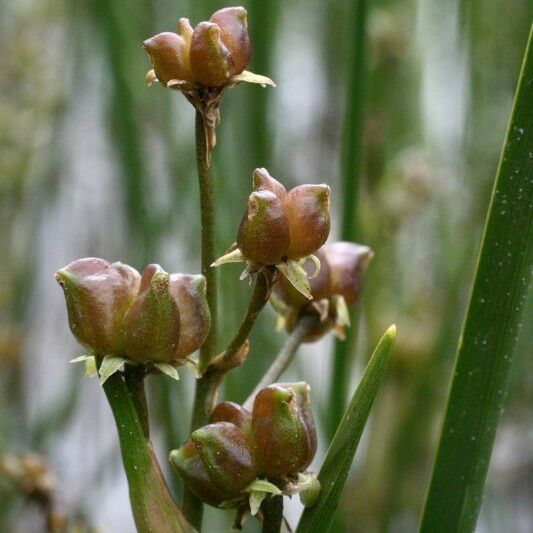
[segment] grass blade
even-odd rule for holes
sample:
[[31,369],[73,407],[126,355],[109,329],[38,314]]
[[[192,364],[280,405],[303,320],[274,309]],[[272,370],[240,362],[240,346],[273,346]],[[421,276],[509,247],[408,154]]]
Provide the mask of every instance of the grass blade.
[[533,173],[532,143],[533,115],[533,62],[530,33],[512,115],[498,170],[488,214],[474,283],[457,355],[455,370],[431,481],[420,528],[421,532],[470,531],[474,529],[482,499],[483,489],[498,422],[503,408],[510,367],[522,313],[530,281],[533,246],[533,189],[529,182]]
[[328,452],[318,477],[322,487],[319,497],[315,505],[305,510],[299,523],[297,533],[320,531],[325,533],[331,526],[350,467],[371,409],[389,361],[396,334],[396,327],[393,325],[388,329],[380,340],[369,362],[359,385],[356,390],[339,426]]

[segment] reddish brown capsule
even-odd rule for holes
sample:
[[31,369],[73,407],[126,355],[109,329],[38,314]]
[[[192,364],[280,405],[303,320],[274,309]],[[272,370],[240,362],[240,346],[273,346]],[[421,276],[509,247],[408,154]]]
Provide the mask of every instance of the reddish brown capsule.
[[234,64],[235,74],[241,73],[247,66],[249,62],[251,54],[251,49],[247,26],[247,11],[242,7],[229,7],[218,10],[211,16],[210,21],[216,24],[220,27],[220,38],[231,54]]
[[266,169],[260,167],[254,171],[253,178],[254,192],[250,195],[246,212],[241,223],[237,240],[237,244],[245,259],[260,265],[274,265],[287,260],[296,260],[316,252],[328,237],[330,225],[329,206],[330,188],[326,185],[301,185],[287,192],[284,186],[270,175]]
[[234,495],[230,492],[225,490],[224,487],[220,488],[212,482],[195,445],[192,441],[188,441],[179,448],[171,452],[169,458],[171,464],[180,477],[182,478],[188,489],[192,492],[201,500],[213,506],[218,506],[224,501],[231,499]]
[[238,246],[245,258],[260,265],[272,265],[279,262],[286,256],[290,243],[289,228],[284,206],[275,194],[267,190],[252,192],[249,198],[246,212],[240,226],[237,239]]
[[316,452],[317,441],[314,423],[310,408],[309,395],[310,388],[308,384],[302,383],[278,384],[272,385],[259,392],[255,398],[252,415],[252,429],[256,447],[257,459],[261,475],[275,479],[305,470],[311,462]]
[[202,21],[193,30],[188,19],[182,18],[178,24],[180,35],[170,32],[164,32],[144,41],[143,44],[149,55],[157,78],[165,87],[170,80],[176,80],[193,86],[197,84],[207,87],[222,87],[230,83],[232,77],[243,72],[247,66],[251,55],[251,48],[247,29],[246,10],[241,7],[231,7],[216,11],[208,21]]
[[330,229],[330,220],[329,207],[330,187],[324,184],[318,185],[307,184],[296,187],[289,191],[285,199],[285,206],[289,223],[290,245],[287,256],[291,259],[299,259],[314,253],[324,244],[328,237]]
[[178,274],[171,274],[169,281],[169,290],[177,305],[180,317],[180,332],[179,339],[175,355],[176,358],[183,358],[191,354],[201,347],[205,341],[209,332],[211,320],[210,313],[206,298],[206,281],[204,276],[200,275]]
[[235,496],[245,489],[257,476],[257,471],[255,462],[249,442],[240,428],[229,422],[220,422],[204,426],[192,433],[191,439],[196,446],[205,467],[212,482],[219,487],[230,492]]
[[211,423],[224,422],[229,422],[239,427],[245,434],[249,431],[251,424],[251,413],[238,404],[231,402],[222,402],[217,405],[211,414],[210,419]]
[[169,290],[169,275],[158,265],[153,264],[146,267],[143,273],[138,297],[126,314],[124,320],[124,348],[128,358],[140,363],[148,361],[163,362],[168,362],[172,361],[177,350],[180,332],[180,319],[177,303],[172,297]]
[[143,45],[149,56],[158,80],[165,86],[171,80],[184,80],[192,82],[193,80],[189,58],[189,53],[190,43],[181,35],[170,32],[163,32],[144,41]]
[[191,354],[202,345],[209,331],[210,315],[205,294],[205,277],[182,274],[168,274],[158,265],[150,265],[146,267],[141,278],[137,271],[120,263],[111,264],[101,259],[88,258],[76,261],[56,273],[56,278],[64,290],[71,329],[78,340],[94,352],[103,355],[114,355],[124,357],[139,363],[151,362],[172,363]]
[[357,300],[361,290],[362,278],[367,269],[369,264],[373,257],[373,252],[369,247],[349,242],[335,242],[324,247],[323,251],[330,268],[331,276],[331,294],[343,296],[348,306],[351,305]]
[[86,347],[100,354],[119,354],[123,352],[122,322],[127,311],[137,296],[141,277],[136,270],[120,263],[110,263],[100,258],[84,258],[73,262],[57,272],[55,278],[64,290],[70,327],[77,340]]

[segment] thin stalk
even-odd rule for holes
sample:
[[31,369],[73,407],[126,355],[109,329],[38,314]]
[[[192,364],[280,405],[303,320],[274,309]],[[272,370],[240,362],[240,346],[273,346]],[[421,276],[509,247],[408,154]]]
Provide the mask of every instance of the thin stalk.
[[253,405],[253,401],[258,392],[264,388],[276,382],[288,366],[302,343],[316,321],[315,317],[309,316],[301,319],[286,340],[283,346],[267,371],[242,406],[250,411]]
[[149,425],[149,415],[144,380],[144,370],[143,366],[125,365],[124,379],[134,405],[146,438],[149,438],[150,434]]
[[216,352],[217,336],[217,271],[210,265],[216,260],[215,239],[215,195],[212,162],[211,156],[208,152],[206,127],[202,113],[197,109],[195,127],[197,164],[200,195],[201,227],[201,271],[207,282],[207,300],[211,315],[211,328],[208,336],[200,351],[200,367],[205,369]]
[[262,533],[278,533],[280,532],[283,520],[283,495],[273,495],[264,499],[261,505],[261,509],[263,517]]
[[[342,240],[355,241],[359,235],[357,216],[362,153],[364,90],[366,67],[366,33],[368,4],[367,0],[358,0],[350,4],[350,22],[348,30],[349,35],[354,35],[353,42],[350,38],[347,80],[345,91],[345,103],[341,164],[342,186],[342,215],[340,236]],[[335,341],[335,352],[330,389],[330,403],[328,411],[327,430],[328,441],[332,439],[345,407],[349,382],[350,359],[356,344],[356,324],[354,310],[351,317],[354,327],[348,330],[346,341]]]
[[118,433],[122,458],[128,481],[130,501],[137,530],[142,533],[157,531],[166,531],[174,533],[179,533],[193,531],[172,499],[149,440],[146,437],[131,396],[120,374],[116,373],[104,383],[103,388],[114,416]]
[[[212,159],[208,146],[205,120],[201,112],[196,110],[195,132],[197,165],[200,196],[201,226],[201,271],[207,282],[207,291],[206,296],[211,315],[211,328],[208,336],[200,351],[199,363],[201,369],[205,369],[209,364],[216,351],[217,341],[217,282],[216,269],[210,266],[216,260],[215,239],[215,191],[212,164]],[[205,377],[197,380],[191,427],[191,431],[206,424],[208,420],[208,413],[206,409],[206,399],[210,390],[210,386]],[[184,487],[183,500],[183,509],[188,519],[196,529],[201,530],[203,503]]]
[[533,191],[529,182],[533,173],[533,160],[531,156],[531,131],[533,127],[533,63],[532,30],[530,32],[513,110],[499,164],[481,245],[476,274],[461,336],[443,425],[420,528],[420,532],[473,531],[479,514],[485,481],[498,423],[503,410],[511,366],[523,309],[529,290],[533,257]]

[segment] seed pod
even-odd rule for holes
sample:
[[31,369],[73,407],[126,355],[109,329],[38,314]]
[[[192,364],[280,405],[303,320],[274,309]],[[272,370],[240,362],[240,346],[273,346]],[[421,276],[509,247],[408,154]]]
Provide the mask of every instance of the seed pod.
[[210,478],[216,486],[231,493],[235,496],[245,489],[257,476],[257,470],[250,446],[241,429],[232,423],[226,422],[220,422],[207,425],[193,432],[191,438],[197,449]]
[[125,352],[129,359],[141,363],[148,361],[170,363],[176,359],[180,330],[180,320],[178,307],[169,290],[169,275],[158,265],[150,265],[145,268],[142,277],[138,297],[124,317],[124,346]]
[[284,204],[286,209],[290,235],[290,246],[287,254],[290,259],[298,259],[314,253],[325,243],[329,234],[330,224],[329,204],[330,188],[326,184],[316,185],[307,184],[296,187],[288,192]]
[[199,499],[208,504],[214,506],[218,506],[224,501],[232,498],[233,494],[219,487],[212,482],[202,461],[195,445],[192,441],[188,441],[179,448],[171,452],[169,458],[171,464],[175,470],[182,479],[187,488],[196,495]]
[[330,267],[331,273],[331,291],[333,295],[343,295],[347,305],[352,305],[357,299],[361,290],[362,277],[373,257],[373,252],[369,247],[349,242],[335,242],[324,247],[324,254]]
[[172,297],[176,302],[180,319],[179,338],[176,354],[176,358],[183,358],[191,354],[201,347],[208,335],[210,328],[211,317],[206,298],[206,281],[204,276],[200,275],[178,274],[171,274],[169,281],[169,290]]
[[189,44],[183,36],[170,32],[163,32],[144,41],[143,45],[149,56],[158,80],[166,87],[167,82],[174,79],[179,80],[193,81],[189,58]]
[[210,17],[210,22],[217,24],[220,28],[220,38],[231,54],[233,59],[235,71],[234,74],[239,74],[246,68],[250,60],[251,50],[247,27],[247,11],[242,7],[228,7],[217,11]]
[[289,384],[276,384],[268,387],[259,392],[255,398],[252,415],[252,429],[256,446],[257,459],[259,466],[260,475],[275,479],[305,470],[312,460],[316,451],[317,442],[316,437],[316,432],[309,402],[309,393],[310,389],[308,384],[302,382]]
[[252,192],[249,198],[246,212],[241,223],[237,239],[238,246],[245,258],[255,263],[263,265],[272,265],[280,262],[287,252],[289,245],[289,227],[283,204],[275,194],[267,190]]
[[255,191],[269,191],[276,195],[282,202],[285,197],[287,192],[284,186],[278,181],[270,175],[267,169],[263,168],[258,168],[254,170],[253,177],[253,186]]
[[100,258],[84,258],[71,263],[56,273],[55,278],[64,290],[70,327],[77,340],[86,347],[100,354],[119,354],[123,352],[122,321],[128,309],[136,298],[140,283],[141,276],[135,269],[120,263],[110,263]]
[[231,402],[222,402],[217,405],[211,414],[210,419],[211,423],[224,422],[228,422],[233,424],[240,428],[245,434],[248,433],[251,425],[251,413],[238,404]]
[[208,87],[218,87],[224,85],[235,72],[235,66],[231,54],[228,49],[221,40],[221,31],[219,26],[210,22],[200,22],[194,30],[192,37],[190,49],[190,61],[192,73],[197,82]]

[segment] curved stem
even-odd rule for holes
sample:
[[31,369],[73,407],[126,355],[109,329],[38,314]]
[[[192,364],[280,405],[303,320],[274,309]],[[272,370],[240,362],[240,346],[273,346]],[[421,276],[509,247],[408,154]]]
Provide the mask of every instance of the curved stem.
[[236,334],[222,355],[215,362],[217,367],[221,367],[228,366],[235,354],[239,351],[246,341],[257,318],[267,302],[272,287],[275,269],[268,266],[258,273],[252,294],[247,309],[245,316]]
[[122,458],[128,481],[130,501],[137,529],[141,533],[156,531],[166,531],[174,533],[190,532],[192,529],[179,509],[173,501],[152,448],[150,441],[146,438],[129,390],[119,374],[115,373],[104,383],[103,388],[114,416],[118,433]]
[[273,495],[264,499],[261,505],[261,509],[263,517],[262,533],[278,533],[280,532],[283,519],[283,495]]
[[251,410],[256,394],[264,388],[276,382],[289,365],[301,344],[316,322],[317,318],[313,316],[306,316],[299,320],[296,326],[286,340],[283,346],[267,371],[242,406],[246,409]]

